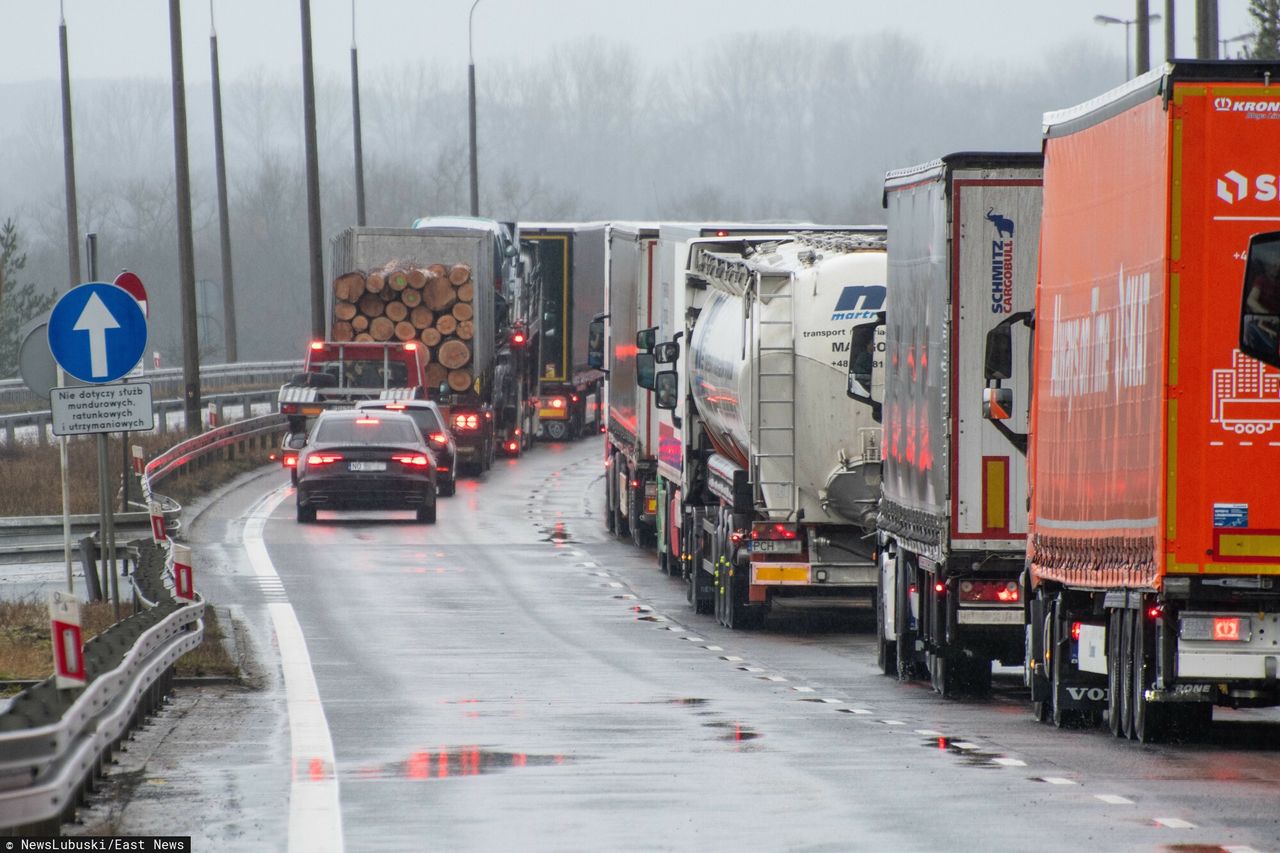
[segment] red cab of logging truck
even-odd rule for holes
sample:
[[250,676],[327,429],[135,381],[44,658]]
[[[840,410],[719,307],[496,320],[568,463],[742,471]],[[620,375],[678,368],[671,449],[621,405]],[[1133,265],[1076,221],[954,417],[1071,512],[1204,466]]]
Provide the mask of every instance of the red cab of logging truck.
[[290,417],[292,432],[305,432],[309,421],[327,409],[352,407],[360,400],[426,399],[427,393],[424,346],[417,342],[356,342],[314,341],[308,347],[304,360],[304,369],[281,388],[279,398],[280,413]]

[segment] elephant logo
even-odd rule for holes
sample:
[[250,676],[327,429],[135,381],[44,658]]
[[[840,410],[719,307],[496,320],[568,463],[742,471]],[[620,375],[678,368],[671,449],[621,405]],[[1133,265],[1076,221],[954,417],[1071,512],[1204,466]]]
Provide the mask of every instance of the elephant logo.
[[990,208],[985,216],[995,227],[1000,237],[1012,239],[1014,235],[1015,226],[1012,220],[1000,214],[994,213],[994,208]]

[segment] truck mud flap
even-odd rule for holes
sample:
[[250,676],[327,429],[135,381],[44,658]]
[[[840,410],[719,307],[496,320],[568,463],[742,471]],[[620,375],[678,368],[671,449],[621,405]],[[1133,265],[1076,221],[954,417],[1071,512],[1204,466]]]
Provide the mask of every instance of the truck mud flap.
[[1035,702],[1043,702],[1049,699],[1050,685],[1045,665],[1044,648],[1044,599],[1037,597],[1030,602],[1030,618],[1025,630],[1026,654],[1025,681],[1030,690],[1030,701]]
[[1106,709],[1108,704],[1109,690],[1105,684],[1084,682],[1075,684],[1060,684],[1056,703],[1059,708],[1065,711],[1093,711],[1100,712]]

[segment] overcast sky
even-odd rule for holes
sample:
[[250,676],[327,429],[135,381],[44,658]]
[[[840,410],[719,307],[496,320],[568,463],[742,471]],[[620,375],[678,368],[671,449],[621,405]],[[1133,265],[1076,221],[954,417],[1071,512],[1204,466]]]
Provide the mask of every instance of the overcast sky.
[[[648,60],[659,63],[678,61],[711,35],[742,31],[812,30],[830,35],[901,31],[922,40],[939,58],[976,71],[986,66],[994,72],[1035,59],[1062,43],[1086,38],[1114,48],[1118,83],[1124,63],[1125,27],[1095,24],[1095,13],[1130,19],[1136,7],[1132,0],[820,0],[649,0],[630,4],[617,0],[481,0],[475,12],[475,58],[478,66],[507,57],[545,54],[569,39],[605,39],[632,45]],[[169,74],[167,1],[161,0],[65,0],[74,77],[161,77]],[[362,75],[390,74],[406,58],[433,58],[466,65],[468,0],[355,0]],[[214,0],[222,68],[229,79],[257,70],[297,73],[300,51],[297,2],[290,0]],[[0,83],[57,78],[58,74],[56,0],[0,0]],[[347,76],[351,38],[351,0],[311,0],[316,63],[321,74]],[[209,78],[210,3],[200,0],[183,2],[184,47],[188,80],[199,83]],[[1220,0],[1220,35],[1226,38],[1251,30],[1246,0]],[[1178,55],[1193,56],[1194,0],[1177,0]],[[1156,23],[1152,33],[1152,60],[1163,56],[1163,23]],[[1163,12],[1164,0],[1150,0],[1151,12]]]

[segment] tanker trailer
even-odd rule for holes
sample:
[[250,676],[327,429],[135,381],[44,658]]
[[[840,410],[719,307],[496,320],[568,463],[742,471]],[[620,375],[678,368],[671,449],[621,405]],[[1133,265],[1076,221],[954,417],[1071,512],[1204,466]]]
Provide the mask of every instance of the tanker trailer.
[[719,622],[730,628],[755,628],[778,601],[840,608],[870,597],[876,586],[875,528],[880,490],[883,325],[886,302],[886,258],[884,237],[853,233],[800,234],[773,242],[745,239],[695,244],[685,279],[687,312],[685,370],[664,370],[654,377],[656,407],[671,409],[685,396],[685,415],[681,425],[688,488],[681,498],[682,560],[691,603],[697,612],[714,612]]

